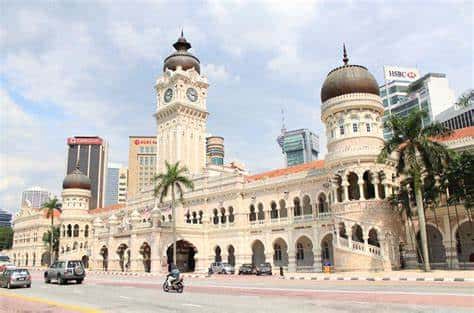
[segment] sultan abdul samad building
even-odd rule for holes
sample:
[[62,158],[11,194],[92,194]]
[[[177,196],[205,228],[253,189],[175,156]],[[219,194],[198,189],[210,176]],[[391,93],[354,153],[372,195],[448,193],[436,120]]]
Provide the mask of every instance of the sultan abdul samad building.
[[[173,46],[177,50],[164,60],[163,73],[155,82],[158,172],[163,172],[165,160],[171,163],[179,161],[188,168],[196,188],[185,193],[184,201],[177,206],[178,266],[185,271],[206,271],[212,261],[226,261],[232,264],[271,262],[274,267],[283,266],[288,271],[321,271],[323,264],[330,263],[337,271],[360,270],[387,270],[417,266],[417,254],[407,224],[389,204],[387,197],[399,188],[399,179],[395,174],[393,158],[382,164],[376,161],[384,143],[382,117],[384,111],[377,82],[364,66],[350,64],[345,53],[342,65],[329,71],[321,90],[321,119],[326,128],[328,154],[324,159],[301,165],[250,175],[238,166],[206,164],[206,127],[209,113],[206,106],[209,83],[200,73],[200,61],[188,51],[192,46],[182,35]],[[77,170],[64,178],[62,195],[63,213],[56,220],[60,230],[59,258],[81,259],[92,269],[163,272],[171,255],[172,235],[169,199],[163,204],[156,203],[151,187],[129,200],[127,204],[89,210],[91,194],[89,178]],[[431,211],[427,210],[428,232],[431,263],[436,266],[455,268],[474,264],[473,235],[463,209],[459,209],[460,220],[456,221],[441,207],[437,213],[436,223]],[[15,219],[14,248],[7,253],[21,266],[38,266],[44,262],[47,249],[41,239],[49,224],[39,209],[23,207]],[[474,128],[468,128],[457,131],[443,142],[449,146],[459,149],[474,147]]]

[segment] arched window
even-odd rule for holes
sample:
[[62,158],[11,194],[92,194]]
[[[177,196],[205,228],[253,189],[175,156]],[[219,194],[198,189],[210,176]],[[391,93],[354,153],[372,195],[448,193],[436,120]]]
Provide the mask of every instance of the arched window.
[[378,238],[377,231],[373,228],[369,231],[368,238],[368,244],[371,245],[375,246],[380,247],[380,244]]
[[62,225],[62,237],[66,237],[66,229],[65,225]]
[[69,224],[67,226],[67,237],[72,237],[72,226],[73,225]]
[[86,225],[85,228],[84,232],[84,236],[86,239],[89,235],[89,225]]
[[255,206],[252,204],[251,203],[249,210],[250,210],[249,219],[252,223],[252,221],[256,221],[256,217]]
[[171,222],[172,220],[172,216],[170,213],[168,216],[168,221]]
[[191,216],[189,212],[190,211],[188,211],[185,216],[185,222],[189,224],[190,222],[191,224],[191,218],[190,218]]
[[265,219],[264,208],[262,203],[259,203],[258,206],[258,220],[263,220]]
[[276,203],[273,201],[272,200],[270,207],[271,205],[271,219],[273,219],[278,218],[278,212]]
[[79,243],[75,242],[73,244],[73,250],[77,250],[78,246],[78,244]]
[[326,197],[324,193],[321,193],[318,198],[318,208],[320,213],[328,212],[328,205],[326,201]]
[[297,197],[295,197],[293,201],[294,205],[294,216],[301,216],[302,214],[301,206],[300,201],[301,200]]
[[346,238],[346,239],[348,238],[345,225],[342,221],[340,224],[339,222],[339,236],[342,238]]
[[312,213],[312,209],[311,200],[309,196],[307,195],[306,194],[303,198],[303,215],[311,215]]
[[234,214],[233,210],[234,212],[234,210],[232,206],[229,206],[228,209],[229,215],[228,217],[229,223],[233,223],[235,219]]
[[193,224],[197,224],[198,222],[197,215],[195,211],[193,211],[192,214],[192,222]]
[[274,257],[274,261],[281,261],[282,259],[282,253],[281,246],[279,244],[275,244],[274,247],[274,253],[275,251]]
[[361,226],[357,224],[355,224],[352,228],[352,237],[351,237],[353,241],[355,241],[363,243],[363,232]]
[[226,223],[226,220],[225,209],[223,206],[220,210],[221,215],[220,218],[221,223],[224,224]]
[[297,243],[297,255],[296,253],[297,260],[303,260],[304,258],[304,251],[303,244],[301,243]]
[[74,225],[73,237],[78,237],[79,235],[79,225],[77,224]]
[[213,211],[213,224],[216,224],[216,226],[219,222],[218,211],[219,210],[215,209]]
[[358,200],[360,199],[360,195],[358,183],[358,175],[353,172],[351,172],[348,176],[348,181],[349,185],[348,188],[349,196],[349,200]]
[[162,216],[162,222],[165,222],[166,220],[166,218],[163,214]]
[[203,212],[204,211],[199,211],[199,216],[198,223],[201,224],[202,224]]
[[365,199],[371,199],[375,198],[375,189],[373,184],[372,183],[372,173],[368,172],[370,171],[365,171],[363,175],[364,187],[364,195]]

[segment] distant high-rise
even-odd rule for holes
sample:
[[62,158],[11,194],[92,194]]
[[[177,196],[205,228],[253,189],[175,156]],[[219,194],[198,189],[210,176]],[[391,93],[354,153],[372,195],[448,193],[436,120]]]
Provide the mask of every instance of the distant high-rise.
[[21,204],[25,203],[29,206],[33,208],[41,208],[43,204],[49,200],[51,196],[51,193],[47,190],[43,188],[37,186],[26,189],[27,190],[23,191],[22,195]]
[[[424,126],[429,124],[442,112],[451,106],[454,102],[454,93],[450,86],[445,74],[439,73],[429,73],[421,77],[420,76],[417,69],[409,69],[393,67],[385,67],[385,79],[386,83],[380,87],[380,94],[385,108],[383,122],[389,119],[391,115],[403,117],[408,115],[412,110],[424,110],[429,114],[422,122]],[[390,128],[384,128],[384,138],[389,139],[392,134]]]
[[282,150],[282,152],[285,158],[286,165],[287,167],[309,162],[317,159],[319,151],[319,137],[308,129],[300,129],[289,131],[282,129],[282,134],[276,139]]
[[6,211],[7,210],[1,210],[0,208],[0,227],[7,227],[11,226],[11,224],[12,214]]
[[157,143],[156,136],[129,136],[129,150],[128,173],[128,185],[127,196],[129,199],[133,197],[142,189],[153,184],[153,178],[156,174],[157,154]]
[[127,168],[122,166],[121,164],[111,163],[110,162],[107,172],[106,187],[105,206],[120,203],[125,203],[127,194]]
[[76,136],[67,139],[68,148],[67,165],[67,174],[73,172],[76,167],[76,163],[79,161],[79,169],[91,179],[91,196],[90,209],[104,206],[107,168],[108,160],[108,150],[107,143],[102,138],[95,136]]

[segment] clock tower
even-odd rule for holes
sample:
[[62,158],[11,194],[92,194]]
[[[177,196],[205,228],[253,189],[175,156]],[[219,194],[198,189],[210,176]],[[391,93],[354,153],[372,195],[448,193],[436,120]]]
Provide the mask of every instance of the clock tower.
[[157,107],[155,115],[157,123],[157,173],[162,173],[166,170],[165,162],[173,164],[179,161],[182,166],[186,166],[191,174],[198,174],[202,172],[206,163],[206,153],[205,149],[206,141],[206,126],[208,113],[206,105],[207,92],[209,85],[206,78],[200,74],[200,60],[189,52],[191,45],[182,34],[173,47],[177,50],[165,59],[163,69],[163,76],[157,79],[155,86]]

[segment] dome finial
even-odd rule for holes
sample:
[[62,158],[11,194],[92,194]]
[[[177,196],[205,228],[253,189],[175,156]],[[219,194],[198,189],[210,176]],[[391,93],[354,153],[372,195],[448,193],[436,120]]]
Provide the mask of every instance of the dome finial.
[[347,65],[349,60],[348,56],[347,55],[346,46],[345,48],[345,43],[343,43],[343,59],[344,65]]
[[184,38],[184,33],[182,28],[181,32],[181,36],[178,39],[173,45],[174,48],[178,51],[186,51],[190,49],[191,48],[191,44]]
[[181,30],[181,37],[183,38],[184,37],[183,28]]

